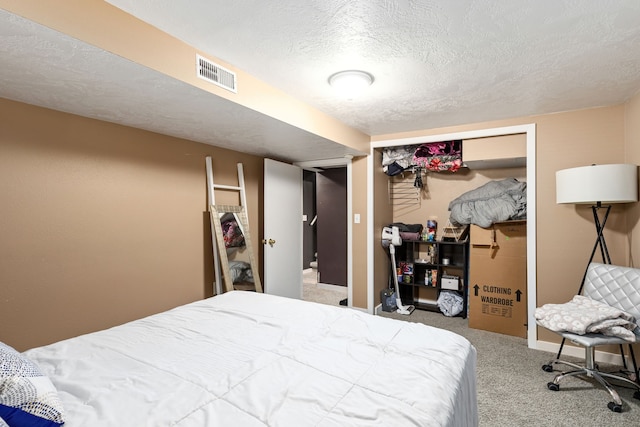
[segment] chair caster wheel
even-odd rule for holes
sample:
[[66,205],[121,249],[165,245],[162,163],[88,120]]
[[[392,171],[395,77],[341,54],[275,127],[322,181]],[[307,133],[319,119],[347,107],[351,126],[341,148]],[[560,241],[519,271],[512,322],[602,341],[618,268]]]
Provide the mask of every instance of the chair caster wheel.
[[635,391],[633,395],[634,398],[640,400],[640,391]]
[[554,391],[559,391],[560,388],[559,385],[553,382],[549,382],[547,385],[548,389]]
[[553,369],[552,365],[546,364],[542,366],[542,370],[546,372],[552,372],[553,370]]
[[617,404],[614,402],[609,402],[607,406],[611,411],[619,413],[622,412],[622,406]]

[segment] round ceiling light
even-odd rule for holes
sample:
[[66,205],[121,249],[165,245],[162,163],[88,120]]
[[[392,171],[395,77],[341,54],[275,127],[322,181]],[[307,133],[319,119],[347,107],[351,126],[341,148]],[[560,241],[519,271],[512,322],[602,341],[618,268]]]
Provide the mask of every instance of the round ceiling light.
[[349,99],[353,98],[359,94],[373,83],[374,79],[372,75],[364,71],[356,70],[348,70],[335,73],[330,76],[328,80],[329,84]]

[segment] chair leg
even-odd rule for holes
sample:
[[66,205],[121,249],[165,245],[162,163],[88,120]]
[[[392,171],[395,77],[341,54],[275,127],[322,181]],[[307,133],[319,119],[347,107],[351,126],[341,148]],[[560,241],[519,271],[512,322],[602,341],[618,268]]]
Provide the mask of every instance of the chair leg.
[[636,362],[635,355],[633,350],[633,346],[629,343],[629,352],[632,360],[634,371],[634,378],[630,378],[633,380],[639,385],[640,385],[640,373]]
[[[557,364],[563,364],[577,369],[581,369],[583,367],[560,359],[566,339],[563,337],[557,354],[555,359],[553,359],[546,364],[543,365],[542,368],[545,372],[553,372],[553,366]],[[631,379],[637,381],[640,385],[640,372],[638,369],[633,351],[632,345],[629,343],[629,350],[633,363],[634,368],[633,375]],[[620,344],[620,353],[622,358],[624,370],[626,371],[628,370],[623,346],[624,345]],[[582,285],[579,290],[582,291]],[[585,276],[586,278],[586,271]]]
[[[553,381],[546,384],[550,390],[559,391],[559,384],[564,378],[568,377],[584,375],[593,378],[605,388],[613,400],[608,403],[608,408],[615,412],[621,412],[622,408],[622,401],[618,393],[613,387],[605,378],[621,381],[631,385],[637,390],[633,397],[640,396],[640,385],[636,382],[622,376],[599,371],[596,367],[595,360],[595,347],[589,347],[585,349],[585,366],[581,367],[573,364],[556,359],[551,361],[549,365],[553,363],[562,363],[577,368],[575,370],[561,373],[555,376]],[[634,355],[632,357],[634,364],[634,370],[636,364]]]
[[622,356],[623,367],[624,371],[628,371],[627,364],[624,349],[624,347],[621,343],[619,346],[620,350],[621,358]]
[[563,364],[561,365],[566,365],[573,368],[578,370],[583,369],[583,366],[579,365],[563,360],[556,358],[557,359],[553,359],[546,364],[542,366],[542,369],[546,372],[552,372],[553,370],[553,366],[556,365]]
[[[560,359],[560,358],[565,341],[565,338],[563,338],[556,358],[552,359],[546,364],[543,365],[542,368],[545,372],[553,372],[553,366],[559,364],[566,365],[573,368],[577,370],[581,370],[585,368],[585,366],[577,364]],[[593,364],[592,369],[597,365]]]
[[[590,376],[597,380],[609,393],[613,400],[616,405],[621,406],[622,402],[617,392],[603,377],[599,372],[593,371]],[[605,376],[611,377],[609,374]]]
[[553,366],[556,364],[566,364],[575,368],[580,368],[576,365],[574,365],[567,362],[565,362],[560,359],[565,342],[566,339],[563,336],[563,338],[560,345],[559,350],[555,358],[549,361],[549,363],[543,365],[542,368],[545,372],[552,372],[553,370]]
[[635,389],[640,390],[640,387],[636,382],[629,379],[620,375],[612,374],[604,372],[598,371],[596,372],[603,377],[610,378],[614,380],[620,381],[628,384],[635,388]]
[[564,378],[569,377],[581,375],[585,375],[590,376],[588,370],[586,369],[579,369],[577,370],[569,371],[561,373],[555,376],[553,382],[554,384],[559,385],[560,381],[562,381]]

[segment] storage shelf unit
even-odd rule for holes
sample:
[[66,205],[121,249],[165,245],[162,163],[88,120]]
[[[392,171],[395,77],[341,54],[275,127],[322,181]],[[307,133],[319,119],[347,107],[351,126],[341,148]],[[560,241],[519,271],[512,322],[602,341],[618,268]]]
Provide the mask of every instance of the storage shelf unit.
[[468,239],[461,241],[435,241],[405,240],[402,245],[397,251],[400,295],[404,304],[412,304],[418,309],[440,312],[436,299],[444,289],[456,292],[463,297],[463,310],[458,316],[467,318],[468,290],[468,264],[469,250]]

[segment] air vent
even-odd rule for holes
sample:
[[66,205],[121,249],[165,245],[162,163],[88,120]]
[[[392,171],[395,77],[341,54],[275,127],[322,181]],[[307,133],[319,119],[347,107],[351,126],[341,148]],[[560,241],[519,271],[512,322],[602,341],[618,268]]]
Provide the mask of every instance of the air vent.
[[233,72],[197,54],[196,56],[197,62],[197,73],[198,77],[231,91],[237,94],[236,78],[236,74]]

